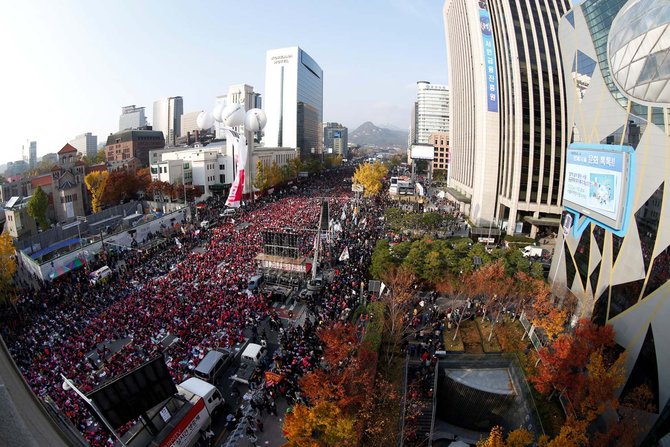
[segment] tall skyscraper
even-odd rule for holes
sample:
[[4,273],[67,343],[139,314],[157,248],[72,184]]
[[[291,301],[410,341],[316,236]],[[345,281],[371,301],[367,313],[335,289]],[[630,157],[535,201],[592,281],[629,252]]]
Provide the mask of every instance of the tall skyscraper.
[[140,129],[146,127],[147,125],[145,114],[145,107],[137,107],[133,105],[122,107],[122,113],[119,119],[119,131],[130,129]]
[[444,132],[449,132],[449,115],[448,111],[449,103],[449,88],[445,85],[432,84],[427,81],[420,81],[416,83],[418,88],[416,106],[416,113],[414,114],[415,124],[415,140],[412,144],[428,144],[431,133]]
[[616,343],[626,350],[626,381],[621,388],[620,400],[634,406],[640,405],[641,399],[629,399],[640,385],[645,385],[650,394],[648,404],[653,404],[655,411],[644,411],[644,420],[650,423],[647,438],[640,445],[662,445],[670,430],[670,346],[666,342],[670,337],[670,203],[670,113],[669,61],[670,55],[670,3],[653,0],[585,0],[560,20],[559,33],[568,107],[567,119],[569,136],[580,144],[605,149],[610,145],[625,145],[634,148],[635,167],[622,176],[632,187],[614,195],[618,204],[625,204],[620,230],[608,228],[595,221],[587,223],[582,232],[569,231],[566,238],[560,230],[550,273],[556,292],[567,289],[578,299],[577,313],[581,317],[591,317],[596,323],[613,325]]
[[181,134],[181,117],[183,113],[183,99],[181,96],[165,98],[154,102],[153,111],[153,125],[152,129],[158,131],[162,131],[164,136],[166,145],[174,145],[177,137]]
[[[462,0],[446,0],[444,6],[444,18],[449,62],[448,67],[448,76],[450,84],[450,148],[449,196],[461,203],[461,210],[469,216],[475,225],[489,225],[494,219],[496,204],[496,181],[498,176],[499,122],[497,85],[495,57],[492,42],[488,12],[484,10],[480,20],[480,9],[477,2]],[[485,18],[488,25],[486,32],[481,29]],[[482,68],[482,62],[489,62]]]
[[36,141],[30,141],[29,146],[29,163],[30,169],[33,169],[37,164],[37,145]]
[[88,132],[77,136],[69,142],[70,145],[77,149],[77,151],[89,158],[95,158],[97,154],[97,136],[92,134],[91,132]]
[[329,154],[340,155],[344,158],[348,158],[348,128],[338,123],[326,123],[324,126],[324,152]]
[[298,148],[302,159],[314,154],[321,154],[323,150],[322,126],[323,106],[323,71],[315,61],[304,51],[297,46],[267,51],[266,59],[265,94],[265,110],[268,120],[265,129],[265,147],[287,147]]
[[548,232],[556,230],[561,209],[563,178],[562,166],[567,140],[565,93],[557,35],[558,19],[570,9],[569,0],[539,0],[534,2],[493,0],[474,2],[463,0],[446,0],[444,8],[452,97],[451,119],[452,165],[450,185],[470,199],[468,213],[478,225],[497,222],[510,233],[525,232],[534,237],[539,230]]

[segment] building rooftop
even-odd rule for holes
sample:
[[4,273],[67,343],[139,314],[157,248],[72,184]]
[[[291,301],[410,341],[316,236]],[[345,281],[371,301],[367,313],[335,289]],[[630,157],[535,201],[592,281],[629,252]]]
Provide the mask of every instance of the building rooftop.
[[58,152],[59,155],[67,153],[77,152],[77,149],[68,143]]
[[151,137],[164,139],[163,131],[147,130],[142,130],[130,129],[110,134],[107,138],[106,145],[108,146],[116,143],[117,138],[122,142],[132,141],[140,137]]

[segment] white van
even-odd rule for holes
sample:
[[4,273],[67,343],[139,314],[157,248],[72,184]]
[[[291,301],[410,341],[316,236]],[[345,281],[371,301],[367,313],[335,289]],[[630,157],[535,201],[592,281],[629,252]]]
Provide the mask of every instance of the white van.
[[89,282],[93,285],[98,284],[107,278],[112,275],[112,270],[106,265],[89,274]]
[[218,376],[225,367],[227,367],[232,359],[229,351],[224,352],[215,350],[211,350],[207,354],[200,362],[194,371],[195,376],[209,383],[214,384]]

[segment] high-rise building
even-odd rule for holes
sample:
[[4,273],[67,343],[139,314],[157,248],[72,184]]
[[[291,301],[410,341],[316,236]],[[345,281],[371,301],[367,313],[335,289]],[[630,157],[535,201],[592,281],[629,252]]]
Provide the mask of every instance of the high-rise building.
[[181,135],[181,117],[183,113],[183,100],[181,96],[165,98],[154,102],[153,111],[153,130],[162,131],[165,138],[165,145],[175,145],[176,138]]
[[145,115],[145,107],[137,107],[133,105],[122,107],[122,113],[119,119],[119,131],[131,129],[141,129],[146,127],[147,123]]
[[435,178],[439,177],[443,179],[448,179],[449,159],[449,133],[446,132],[432,133],[429,138],[429,144],[433,146],[434,150],[434,157],[432,163],[433,177]]
[[324,152],[328,154],[341,155],[344,159],[348,158],[348,128],[338,123],[326,123],[324,126]]
[[448,111],[449,103],[449,88],[445,85],[432,84],[427,81],[421,81],[417,82],[418,89],[414,117],[414,131],[415,141],[411,144],[425,144],[429,143],[429,138],[432,133],[449,131],[449,115]]
[[[496,181],[498,176],[499,120],[495,56],[493,50],[488,11],[482,13],[484,18],[480,19],[480,9],[477,2],[462,0],[446,0],[444,6],[444,19],[449,62],[448,67],[448,76],[450,84],[450,137],[451,147],[448,195],[461,204],[461,211],[467,214],[475,225],[487,225],[494,221],[496,205]],[[488,25],[486,32],[482,30],[482,24],[485,20]],[[482,64],[491,61],[482,68]]]
[[166,144],[162,132],[153,130],[127,130],[108,135],[105,151],[106,159],[108,163],[117,162],[125,162],[135,157],[143,167],[150,165],[149,152],[152,150],[165,148]]
[[670,58],[670,4],[655,0],[586,0],[560,19],[559,34],[566,90],[568,137],[583,145],[627,145],[634,149],[635,167],[627,176],[632,188],[616,199],[621,204],[629,203],[620,231],[589,221],[581,233],[571,230],[565,238],[560,230],[550,273],[557,291],[566,288],[578,298],[578,317],[591,317],[598,324],[611,324],[615,331],[615,342],[626,350],[627,379],[621,390],[620,400],[638,403],[640,399],[627,399],[639,385],[647,385],[655,411],[644,413],[655,422],[641,446],[664,445],[670,430],[670,348],[667,342],[670,338],[670,202],[670,116],[667,111],[670,104]]
[[97,153],[97,136],[92,134],[91,132],[88,132],[77,136],[69,142],[70,145],[76,148],[78,152],[92,159],[96,157]]
[[181,122],[180,126],[181,132],[180,136],[185,136],[189,133],[194,133],[200,130],[197,124],[197,116],[203,111],[196,111],[192,112],[184,113],[180,118]]
[[36,141],[30,141],[29,146],[29,165],[30,169],[33,169],[37,164],[37,145]]
[[508,233],[523,232],[535,236],[538,231],[550,232],[556,230],[561,209],[563,173],[562,168],[567,139],[565,96],[557,34],[558,19],[570,9],[569,0],[539,0],[534,2],[493,0],[474,2],[463,0],[446,0],[444,8],[452,99],[451,122],[452,150],[450,184],[469,209],[468,213],[477,225],[498,222]]
[[[247,111],[253,108],[262,108],[262,102],[260,93],[254,93],[254,87],[246,84],[236,84],[230,86],[226,95],[221,95],[216,98],[216,105],[221,104],[225,106],[236,103],[243,104]],[[217,138],[225,138],[225,133],[222,129],[226,126],[220,122],[215,122],[215,130]],[[244,132],[244,124],[236,127],[234,129],[239,132]],[[260,140],[260,134],[255,136],[257,140]]]
[[323,149],[322,127],[323,105],[323,71],[315,61],[304,51],[297,46],[267,51],[266,59],[265,94],[265,110],[267,117],[264,142],[266,147],[287,147],[298,148],[302,159],[314,154],[321,154]]

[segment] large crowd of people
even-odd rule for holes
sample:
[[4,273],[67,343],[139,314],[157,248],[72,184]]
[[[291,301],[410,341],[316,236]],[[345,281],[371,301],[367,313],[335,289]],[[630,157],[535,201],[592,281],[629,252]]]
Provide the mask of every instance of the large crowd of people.
[[[61,374],[72,380],[86,393],[106,381],[143,363],[165,349],[160,341],[169,333],[179,338],[166,352],[166,363],[176,383],[184,380],[210,348],[231,346],[243,340],[245,330],[256,326],[271,314],[267,298],[263,293],[247,293],[247,280],[256,270],[254,259],[261,246],[261,229],[275,227],[316,228],[322,196],[328,196],[332,214],[340,212],[349,195],[340,176],[319,178],[303,187],[243,207],[232,217],[221,219],[221,224],[206,231],[194,226],[186,226],[167,238],[169,244],[152,252],[132,250],[124,252],[111,282],[103,287],[89,284],[85,271],[73,272],[41,287],[22,289],[17,307],[2,309],[2,333],[16,362],[36,394],[53,400],[56,406],[81,430],[92,445],[109,445],[113,440],[99,425],[73,393],[63,390]],[[320,318],[337,318],[340,312],[353,306],[372,246],[363,228],[355,233],[347,231],[325,258],[325,263],[333,262],[348,243],[352,261],[339,269],[338,286],[331,286],[321,303],[313,303],[313,312]],[[314,366],[319,358],[318,345],[314,345],[313,327],[285,328],[281,352],[275,362],[297,375]],[[204,210],[199,210],[201,219],[219,216],[223,203],[212,199]],[[112,352],[106,352],[106,343],[126,339],[131,341]],[[95,350],[103,360],[99,367],[87,358],[87,354]],[[361,219],[353,216],[351,207],[348,219]],[[292,385],[289,375],[284,387]]]

